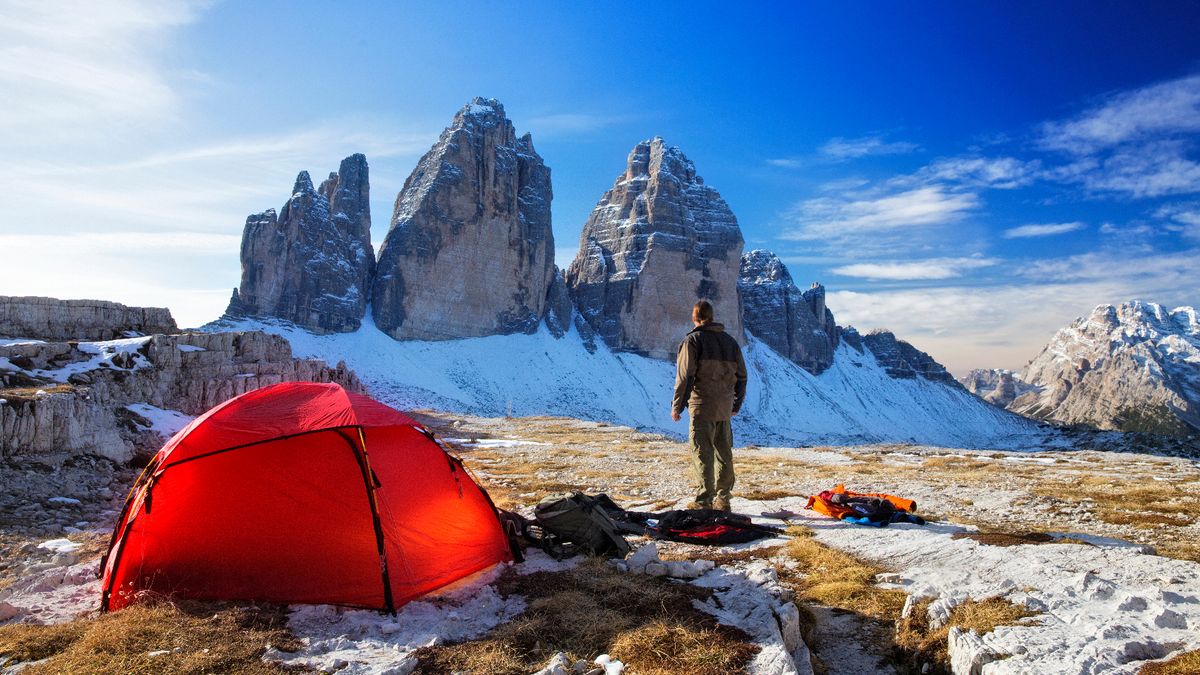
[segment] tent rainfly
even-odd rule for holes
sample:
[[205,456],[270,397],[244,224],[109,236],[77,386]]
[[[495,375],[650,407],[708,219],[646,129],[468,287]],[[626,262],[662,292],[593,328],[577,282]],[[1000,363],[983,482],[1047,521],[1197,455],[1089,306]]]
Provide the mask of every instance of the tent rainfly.
[[290,382],[259,388],[218,405],[180,431],[157,453],[130,494],[102,564],[102,611],[118,610],[150,594],[214,600],[255,600],[288,603],[332,604],[392,611],[412,599],[513,557],[491,500],[469,475],[460,460],[448,453],[422,425],[388,406],[333,384]]

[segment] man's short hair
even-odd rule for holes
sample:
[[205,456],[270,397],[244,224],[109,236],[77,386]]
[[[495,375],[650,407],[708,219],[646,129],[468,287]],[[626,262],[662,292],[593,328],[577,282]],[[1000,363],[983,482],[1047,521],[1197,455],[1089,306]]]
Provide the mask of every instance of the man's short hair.
[[714,313],[713,308],[710,302],[706,300],[700,300],[694,304],[692,315],[694,321],[702,323],[712,321],[714,317]]

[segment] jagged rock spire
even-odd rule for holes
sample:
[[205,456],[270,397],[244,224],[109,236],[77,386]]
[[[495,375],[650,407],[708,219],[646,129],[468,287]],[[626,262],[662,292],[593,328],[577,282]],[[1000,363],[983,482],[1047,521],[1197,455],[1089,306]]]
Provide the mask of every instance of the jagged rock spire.
[[235,290],[226,314],[233,316],[275,317],[317,332],[347,332],[357,330],[364,315],[375,262],[370,236],[369,178],[366,158],[360,153],[343,159],[338,171],[321,184],[320,190],[315,188],[307,171],[298,173],[291,196],[278,213],[272,209],[247,217],[241,247],[242,278],[239,288]]
[[435,340],[534,331],[546,312],[547,294],[554,277],[550,170],[534,149],[530,135],[518,137],[501,104],[494,99],[476,98],[460,110],[429,152],[421,159],[397,197],[391,227],[382,247],[373,293],[372,310],[376,325],[394,338]]
[[637,144],[628,156],[627,167],[595,207],[582,232],[579,252],[566,273],[567,284],[583,318],[613,349],[631,351],[659,358],[674,358],[680,339],[690,328],[691,305],[700,297],[713,302],[716,318],[734,336],[742,340],[742,315],[737,286],[743,238],[734,214],[716,190],[704,184],[691,161],[679,150],[657,137]]
[[795,284],[788,270],[775,254],[767,250],[757,249],[742,255],[738,286],[743,300],[745,327],[747,331],[779,353],[800,365],[813,374],[819,374],[832,364],[839,334],[832,314],[825,306],[825,289],[818,283],[813,283],[807,291],[802,292]]

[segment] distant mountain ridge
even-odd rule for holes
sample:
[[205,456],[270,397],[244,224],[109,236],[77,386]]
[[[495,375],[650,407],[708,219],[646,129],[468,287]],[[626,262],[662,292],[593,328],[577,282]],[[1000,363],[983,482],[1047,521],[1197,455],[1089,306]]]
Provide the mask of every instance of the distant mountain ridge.
[[1068,424],[1085,424],[1104,429],[1143,432],[1180,437],[1200,433],[1200,321],[1193,307],[1181,307],[1170,310],[1156,303],[1135,300],[1117,305],[1099,305],[1087,316],[1058,331],[1036,357],[1018,375],[1004,371],[973,371],[963,382],[969,390],[1012,411],[1035,418]]
[[[374,372],[374,361],[359,348],[362,340],[374,345],[368,355],[382,361],[423,352],[428,363],[389,370],[369,382],[375,390],[403,391],[396,404],[497,412],[495,401],[512,396],[527,414],[550,413],[604,420],[598,411],[615,404],[610,421],[669,430],[653,411],[669,400],[670,369],[680,340],[691,327],[690,308],[698,297],[713,302],[717,321],[749,349],[757,397],[740,424],[758,429],[756,438],[812,442],[855,439],[968,445],[1007,443],[1004,435],[1028,436],[1037,426],[972,398],[934,358],[883,330],[865,334],[838,326],[819,283],[801,292],[776,254],[761,249],[743,254],[744,239],[733,211],[681,150],[658,137],[636,144],[612,187],[604,193],[582,229],[578,254],[565,272],[553,265],[550,170],[535,152],[530,134],[518,137],[500,102],[478,97],[462,108],[405,182],[377,262],[370,253],[369,210],[335,188],[352,179],[367,180],[366,158],[354,154],[317,190],[303,172],[280,216],[271,211],[248,218],[242,246],[243,280],[220,326],[237,325],[281,331],[309,345],[333,344],[363,357],[349,364],[358,371]],[[487,344],[502,350],[491,359],[527,358],[520,371],[498,379],[488,367],[472,373],[460,354],[476,347]],[[568,373],[575,373],[588,405],[575,406]],[[605,378],[613,381],[620,404],[603,402]],[[313,343],[277,321],[332,339]],[[405,385],[405,379],[436,364],[441,371]],[[338,362],[337,352],[315,347],[308,353]],[[346,194],[366,196],[366,182]],[[551,364],[540,355],[559,354]],[[650,408],[633,411],[630,401]],[[565,379],[548,385],[544,377]]]

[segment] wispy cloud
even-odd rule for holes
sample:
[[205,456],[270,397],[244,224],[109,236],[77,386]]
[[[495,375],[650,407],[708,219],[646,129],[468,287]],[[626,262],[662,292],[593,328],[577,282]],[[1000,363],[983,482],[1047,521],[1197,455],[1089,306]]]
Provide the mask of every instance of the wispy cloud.
[[833,290],[826,301],[840,324],[866,329],[885,326],[926,351],[960,375],[976,367],[1003,367],[1017,370],[1036,355],[1056,331],[1099,304],[1118,303],[1138,298],[1174,306],[1200,304],[1194,280],[1200,271],[1200,248],[1173,254],[1130,255],[1126,253],[1097,253],[1049,262],[1016,282],[994,286],[956,286],[863,292]]
[[770,158],[765,161],[766,163],[771,166],[782,168],[794,169],[803,167],[805,164],[803,160],[796,158]]
[[836,160],[849,160],[871,155],[882,155],[905,154],[913,152],[920,148],[917,144],[904,141],[886,141],[882,136],[874,135],[857,138],[834,137],[818,148],[820,153]]
[[1008,239],[1019,238],[1032,238],[1058,235],[1086,228],[1086,223],[1075,221],[1076,222],[1040,224],[1028,224],[1008,229],[1003,232],[1003,237]]
[[1088,154],[1117,145],[1200,132],[1200,75],[1192,75],[1110,96],[1098,105],[1069,120],[1050,122],[1043,125],[1041,143],[1046,148],[1082,154]]
[[980,204],[976,194],[968,192],[953,192],[941,185],[929,185],[915,189],[866,197],[856,198],[850,194],[812,199],[803,202],[794,209],[792,216],[798,226],[782,238],[794,240],[819,239],[853,234],[940,225],[957,221]]
[[1032,261],[1019,270],[1020,274],[1028,279],[1051,282],[1091,282],[1111,280],[1120,280],[1134,292],[1138,288],[1148,288],[1154,292],[1171,291],[1169,295],[1175,296],[1181,291],[1192,296],[1190,303],[1198,304],[1196,280],[1200,274],[1200,248],[1173,252],[1131,255],[1124,251],[1100,251],[1060,258]]
[[1044,149],[1066,153],[1073,158],[1067,163],[1047,170],[1043,175],[1047,179],[1082,185],[1087,191],[1117,194],[1139,199],[1200,192],[1200,164],[1193,159],[1200,129],[1200,75],[1193,75],[1109,96],[1096,106],[1071,119],[1042,124],[1039,145]]
[[1041,163],[1036,160],[1024,161],[1010,157],[997,157],[993,158],[973,156],[944,158],[935,161],[919,170],[913,177],[917,180],[928,181],[944,181],[966,186],[999,189],[1013,189],[1031,184],[1036,178]]
[[180,99],[170,72],[164,68],[160,57],[169,46],[170,31],[193,21],[207,3],[172,0],[116,0],[100,3],[86,1],[42,2],[35,0],[9,0],[0,6],[0,83],[6,101],[0,108],[0,124],[9,143],[21,141],[30,146],[49,140],[82,139],[110,127],[132,128],[146,120],[157,120],[177,113]]
[[1155,213],[1155,217],[1168,221],[1167,227],[1193,239],[1200,239],[1200,201],[1187,203],[1169,204],[1159,208]]
[[911,261],[895,261],[852,264],[834,268],[833,273],[843,276],[863,278],[873,280],[942,280],[960,277],[967,271],[996,265],[999,260],[980,257],[965,257],[963,258],[941,258]]

